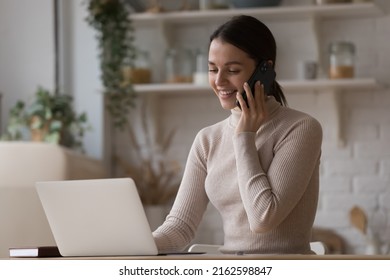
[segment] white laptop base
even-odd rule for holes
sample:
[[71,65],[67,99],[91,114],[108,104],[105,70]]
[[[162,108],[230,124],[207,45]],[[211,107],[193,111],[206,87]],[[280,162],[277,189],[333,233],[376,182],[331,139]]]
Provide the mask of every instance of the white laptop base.
[[129,178],[80,180],[37,182],[36,188],[59,250],[62,256],[112,256],[135,255],[157,255],[158,251],[155,243],[140,199],[134,181]]

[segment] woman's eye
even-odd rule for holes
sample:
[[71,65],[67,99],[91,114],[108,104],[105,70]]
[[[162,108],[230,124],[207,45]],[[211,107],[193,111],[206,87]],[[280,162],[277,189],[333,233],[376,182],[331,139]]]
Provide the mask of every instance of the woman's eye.
[[216,69],[209,69],[209,72],[215,73],[219,71]]
[[229,73],[234,73],[232,74],[239,73],[239,70],[231,69],[230,68]]

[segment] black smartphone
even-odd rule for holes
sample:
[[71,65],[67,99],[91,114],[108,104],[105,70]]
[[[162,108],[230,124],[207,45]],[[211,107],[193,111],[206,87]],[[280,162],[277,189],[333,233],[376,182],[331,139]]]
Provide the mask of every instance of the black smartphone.
[[[259,81],[264,85],[264,90],[267,95],[271,94],[270,93],[271,87],[276,76],[276,72],[274,70],[272,63],[269,62],[265,60],[263,60],[257,65],[255,70],[250,78],[249,77],[248,84],[252,90],[252,94],[256,93],[255,92],[254,87],[255,89],[255,84],[258,80]],[[247,106],[249,107],[245,90],[244,89],[243,94],[242,94]],[[236,103],[239,108],[241,108],[240,103],[239,105],[238,99]]]

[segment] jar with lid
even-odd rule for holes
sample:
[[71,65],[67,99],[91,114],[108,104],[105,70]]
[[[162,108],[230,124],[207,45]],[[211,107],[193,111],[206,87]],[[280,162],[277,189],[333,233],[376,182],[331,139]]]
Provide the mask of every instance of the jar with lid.
[[353,43],[349,42],[339,41],[341,42],[334,42],[330,44],[329,49],[329,78],[331,79],[354,78],[354,67],[355,51],[355,47]]
[[130,82],[136,84],[143,84],[151,82],[151,75],[150,57],[148,52],[144,51],[138,50],[135,55],[134,62],[131,64],[127,59],[123,68],[123,74],[125,82]]
[[187,49],[182,49],[176,48],[178,49],[170,49],[166,51],[165,61],[166,69],[166,83],[191,83],[194,70],[194,63],[193,54],[191,50]]
[[193,83],[196,84],[208,84],[208,57],[205,50],[203,49],[198,49],[196,53],[195,70],[195,71],[193,75]]

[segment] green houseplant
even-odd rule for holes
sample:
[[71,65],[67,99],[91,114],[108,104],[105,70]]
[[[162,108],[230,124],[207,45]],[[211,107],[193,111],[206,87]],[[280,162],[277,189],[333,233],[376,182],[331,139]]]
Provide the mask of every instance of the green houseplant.
[[90,0],[88,3],[88,15],[86,19],[89,24],[97,31],[96,37],[98,41],[101,75],[101,79],[104,87],[103,92],[105,96],[106,107],[112,119],[114,126],[121,129],[125,128],[128,123],[128,115],[132,106],[134,106],[134,99],[136,95],[131,82],[124,79],[123,71],[123,67],[125,63],[132,65],[134,62],[136,50],[133,44],[133,27],[129,15],[130,14],[128,2],[123,0]]
[[63,94],[53,94],[40,86],[35,94],[34,98],[30,104],[27,104],[23,101],[19,101],[11,108],[8,123],[5,134],[1,136],[3,140],[11,141],[23,139],[23,129],[28,129],[31,134],[31,140],[36,141],[41,141],[59,144],[70,148],[82,150],[82,139],[85,132],[90,128],[87,122],[87,117],[85,113],[77,114],[73,107],[73,100],[72,96]]

